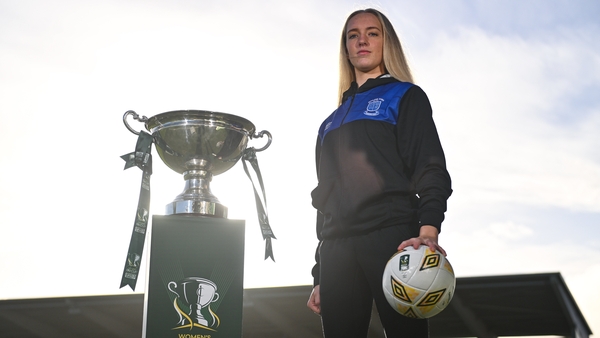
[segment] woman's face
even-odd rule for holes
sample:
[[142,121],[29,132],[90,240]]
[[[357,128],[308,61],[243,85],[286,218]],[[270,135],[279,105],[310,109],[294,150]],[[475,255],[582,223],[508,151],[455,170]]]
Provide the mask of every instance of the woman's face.
[[381,75],[384,69],[383,62],[383,33],[381,23],[375,15],[370,13],[362,13],[354,16],[348,22],[346,30],[346,47],[349,60],[354,67],[357,78],[362,75],[367,75],[374,77]]

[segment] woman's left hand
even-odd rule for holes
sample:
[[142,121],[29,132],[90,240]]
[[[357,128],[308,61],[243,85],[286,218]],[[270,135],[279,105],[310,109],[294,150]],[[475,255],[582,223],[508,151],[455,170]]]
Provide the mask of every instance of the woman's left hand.
[[398,252],[409,246],[411,246],[417,250],[421,245],[425,245],[429,247],[433,251],[437,250],[446,256],[446,252],[438,243],[438,230],[434,226],[428,225],[423,225],[420,229],[419,237],[412,238],[404,241],[398,246]]

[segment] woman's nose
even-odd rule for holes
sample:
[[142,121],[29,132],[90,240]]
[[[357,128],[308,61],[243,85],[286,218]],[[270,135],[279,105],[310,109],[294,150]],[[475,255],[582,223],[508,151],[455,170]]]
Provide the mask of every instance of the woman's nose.
[[360,46],[364,46],[368,44],[368,40],[366,36],[362,35],[358,37],[358,43]]

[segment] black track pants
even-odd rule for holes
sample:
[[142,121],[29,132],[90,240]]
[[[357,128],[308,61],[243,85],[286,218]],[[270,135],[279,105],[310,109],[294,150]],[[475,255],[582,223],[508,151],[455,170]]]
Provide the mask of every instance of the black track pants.
[[383,271],[388,260],[397,250],[398,245],[404,240],[418,236],[409,226],[393,226],[359,236],[323,241],[320,248],[321,268],[320,277],[321,316],[325,338],[366,338],[369,327],[372,303],[374,299],[387,338],[428,338],[428,320],[412,319],[401,315],[394,310],[386,300],[382,290],[382,279]]

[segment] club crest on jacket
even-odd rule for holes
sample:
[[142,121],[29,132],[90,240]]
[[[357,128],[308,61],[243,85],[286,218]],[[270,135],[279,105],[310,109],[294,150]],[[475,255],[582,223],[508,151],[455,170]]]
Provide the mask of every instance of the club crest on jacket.
[[370,100],[368,103],[366,110],[364,114],[368,116],[375,116],[379,115],[379,111],[378,111],[381,105],[381,104],[384,100],[381,98],[375,98],[377,99]]

